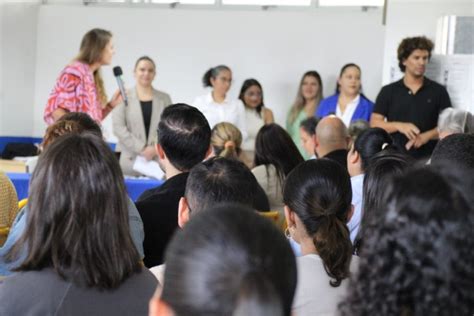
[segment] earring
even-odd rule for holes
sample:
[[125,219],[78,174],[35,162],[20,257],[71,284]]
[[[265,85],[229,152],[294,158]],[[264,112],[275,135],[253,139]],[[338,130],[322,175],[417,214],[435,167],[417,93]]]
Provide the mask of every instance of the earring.
[[288,237],[288,240],[291,236],[290,232],[289,227],[287,227],[284,232],[284,233],[287,239]]

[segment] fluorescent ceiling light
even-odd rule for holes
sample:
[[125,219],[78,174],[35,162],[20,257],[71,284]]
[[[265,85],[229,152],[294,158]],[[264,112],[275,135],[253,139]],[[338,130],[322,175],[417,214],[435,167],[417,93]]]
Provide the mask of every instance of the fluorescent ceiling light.
[[384,0],[319,0],[319,6],[383,6],[384,2]]
[[270,6],[310,6],[311,4],[311,0],[222,0],[222,4],[225,5],[249,5]]

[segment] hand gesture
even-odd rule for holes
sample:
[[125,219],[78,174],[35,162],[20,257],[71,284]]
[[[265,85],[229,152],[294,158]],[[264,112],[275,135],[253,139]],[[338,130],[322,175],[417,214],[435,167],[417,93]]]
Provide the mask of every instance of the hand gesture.
[[409,150],[413,147],[415,148],[419,148],[425,144],[430,140],[430,135],[426,132],[425,132],[416,136],[416,138],[408,141],[405,146],[406,149]]
[[418,135],[420,134],[420,130],[414,124],[410,123],[399,122],[397,125],[397,130],[401,133],[405,135],[409,140],[415,140]]

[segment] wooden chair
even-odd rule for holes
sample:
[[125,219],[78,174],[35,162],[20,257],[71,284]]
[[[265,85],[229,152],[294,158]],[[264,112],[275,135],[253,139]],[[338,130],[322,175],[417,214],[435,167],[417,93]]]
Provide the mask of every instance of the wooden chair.
[[266,212],[259,212],[260,215],[267,218],[272,221],[275,225],[283,231],[285,230],[287,226],[286,219],[282,218],[281,217],[280,212],[276,211],[270,211]]
[[14,214],[11,214],[11,218],[9,222],[9,226],[1,226],[0,229],[0,246],[2,246],[5,242],[8,236],[10,229],[10,228],[13,223],[14,219],[15,219],[17,214],[27,203],[28,199],[26,198],[18,202],[18,208]]

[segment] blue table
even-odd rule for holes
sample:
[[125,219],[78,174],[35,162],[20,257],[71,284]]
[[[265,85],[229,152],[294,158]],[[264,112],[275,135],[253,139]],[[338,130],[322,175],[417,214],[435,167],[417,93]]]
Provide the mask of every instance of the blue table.
[[[160,180],[144,179],[132,179],[127,178],[125,181],[126,188],[130,198],[134,201],[146,190],[156,187],[160,186],[164,181]],[[28,191],[30,176],[32,175],[25,173],[7,173],[7,175],[11,180],[15,187],[17,192],[18,198],[20,200],[28,197]]]

